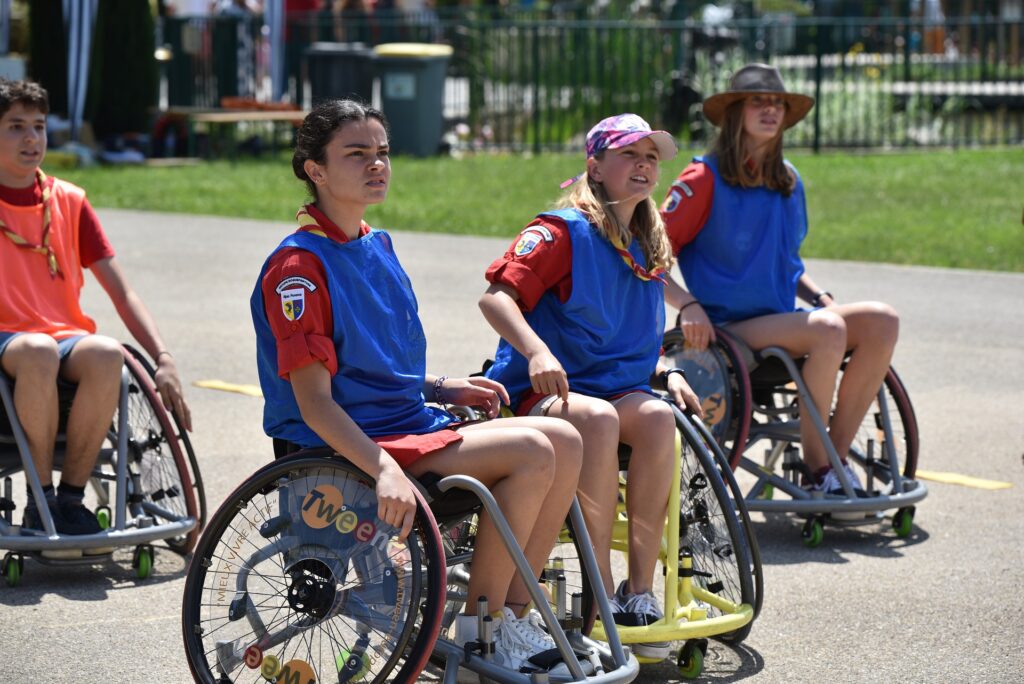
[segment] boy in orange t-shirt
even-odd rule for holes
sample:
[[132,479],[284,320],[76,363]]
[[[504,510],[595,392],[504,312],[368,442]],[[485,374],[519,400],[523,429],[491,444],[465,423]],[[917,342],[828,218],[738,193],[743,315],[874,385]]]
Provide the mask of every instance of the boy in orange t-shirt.
[[[148,310],[127,283],[83,190],[69,183],[45,175],[40,168],[46,152],[47,91],[34,82],[0,80],[0,273],[0,370],[15,380],[14,406],[23,427],[56,529],[61,534],[91,534],[101,531],[94,514],[82,505],[84,491],[115,410],[119,394],[122,351],[117,340],[96,334],[96,324],[81,311],[78,298],[84,282],[83,267],[91,270],[107,293],[127,328],[157,363],[156,384],[166,407],[176,410],[187,430],[192,426],[173,358],[163,343]],[[53,450],[58,424],[57,378],[78,385],[67,423],[67,451],[58,490],[52,484]],[[30,487],[23,523],[24,528],[41,529],[38,506]]]

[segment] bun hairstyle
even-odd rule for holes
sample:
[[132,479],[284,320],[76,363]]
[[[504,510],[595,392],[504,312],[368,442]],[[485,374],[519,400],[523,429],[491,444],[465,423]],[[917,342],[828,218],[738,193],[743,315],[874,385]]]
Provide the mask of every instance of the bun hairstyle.
[[304,164],[308,159],[322,165],[325,161],[325,150],[336,132],[349,122],[376,119],[388,130],[387,120],[381,111],[355,100],[345,99],[334,99],[321,102],[306,116],[296,134],[292,165],[295,176],[306,184],[311,196],[317,198],[316,186],[305,171]]

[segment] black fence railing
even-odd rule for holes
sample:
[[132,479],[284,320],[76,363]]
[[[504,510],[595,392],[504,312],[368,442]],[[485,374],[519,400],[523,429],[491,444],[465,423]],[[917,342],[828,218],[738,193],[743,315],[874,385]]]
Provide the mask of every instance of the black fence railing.
[[[287,26],[286,67],[289,100],[307,108],[312,100],[306,51],[312,43],[325,41],[372,44],[400,41],[448,43],[454,48],[445,85],[444,114],[450,144],[518,150],[577,149],[589,125],[609,114],[631,110],[674,133],[685,146],[704,147],[710,132],[699,111],[702,98],[725,87],[732,72],[747,61],[771,62],[781,70],[789,88],[816,96],[817,104],[811,115],[788,134],[788,144],[802,147],[879,148],[1024,144],[1024,19],[985,14],[944,19],[939,25],[922,17],[821,18],[780,15],[714,24],[640,17],[630,20],[498,18],[478,14],[430,15],[326,16],[320,14],[292,17]],[[225,96],[269,99],[269,47],[259,19],[216,18],[164,19],[160,31],[173,56],[165,66],[168,102],[173,106],[217,107]]]

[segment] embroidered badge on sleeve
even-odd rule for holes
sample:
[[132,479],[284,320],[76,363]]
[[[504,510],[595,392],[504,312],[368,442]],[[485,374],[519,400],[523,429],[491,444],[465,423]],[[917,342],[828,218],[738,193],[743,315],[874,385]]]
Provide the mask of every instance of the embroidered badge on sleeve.
[[302,288],[294,288],[296,289],[279,290],[283,314],[288,321],[296,321],[301,318],[305,308],[305,290]]
[[530,232],[522,234],[514,249],[515,256],[524,256],[532,252],[539,243],[543,242],[543,237],[534,232]]

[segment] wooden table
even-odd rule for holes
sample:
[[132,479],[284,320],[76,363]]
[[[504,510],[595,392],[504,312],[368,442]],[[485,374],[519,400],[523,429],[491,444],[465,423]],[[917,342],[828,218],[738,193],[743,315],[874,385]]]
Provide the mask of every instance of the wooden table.
[[[273,153],[277,152],[277,127],[284,124],[293,128],[301,124],[308,112],[295,110],[248,110],[220,109],[185,113],[189,135],[189,153],[195,156],[195,126],[200,123],[209,127],[211,137],[220,140],[227,138],[229,157],[233,162],[237,155],[237,145],[236,134],[240,123],[269,123],[272,127],[271,143]],[[208,150],[208,155],[212,155],[212,145]]]

